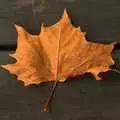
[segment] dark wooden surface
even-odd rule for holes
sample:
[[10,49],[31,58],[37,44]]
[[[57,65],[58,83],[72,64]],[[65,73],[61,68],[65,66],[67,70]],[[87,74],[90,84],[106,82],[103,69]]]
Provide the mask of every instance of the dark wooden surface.
[[[62,84],[59,84],[56,90],[55,95],[53,100],[52,109],[51,113],[41,113],[41,108],[44,102],[47,98],[51,88],[53,84],[51,83],[42,84],[38,86],[36,86],[24,87],[22,82],[16,80],[14,76],[9,74],[5,71],[1,69],[0,74],[0,120],[42,120],[95,120],[120,120],[120,74],[111,71],[104,74],[103,77],[102,81],[96,81],[92,76],[88,75],[86,75],[82,78],[75,78]],[[1,55],[0,62],[2,64],[12,63],[15,62],[9,58],[11,57],[8,57],[8,52],[0,52],[0,57]],[[116,55],[114,56],[118,56],[120,55]]]
[[[69,14],[75,26],[76,26],[80,25],[83,31],[86,30],[88,33],[89,40],[98,41],[108,42],[111,41],[120,41],[119,37],[120,25],[120,12],[119,14],[120,8],[120,1],[118,0],[50,0],[10,0],[1,0],[0,3],[0,44],[12,44],[16,43],[16,32],[14,26],[14,24],[18,24],[24,26],[27,30],[29,32],[33,34],[35,34],[39,33],[40,29],[40,23],[44,23],[48,25],[54,24],[59,19],[63,12],[64,8],[67,8]],[[89,28],[84,28],[85,23],[86,25],[87,23],[88,27]]]
[[[15,76],[12,76],[7,72],[1,69],[0,72],[0,120],[120,120],[120,74],[110,71],[104,74],[103,75],[102,81],[97,81],[91,76],[87,75],[82,78],[75,78],[71,81],[67,81],[63,84],[59,84],[56,90],[55,97],[53,101],[51,113],[41,113],[41,109],[42,104],[47,97],[52,86],[52,83],[48,83],[37,86],[24,87],[22,82],[16,80]],[[55,24],[62,14],[64,9],[66,7],[75,27],[76,26],[80,25],[83,31],[88,32],[88,38],[90,41],[103,42],[107,42],[115,41],[120,42],[120,0],[32,0],[1,0],[0,3],[0,60],[0,64],[5,64],[14,62],[8,55],[9,50],[15,50],[16,44],[16,39],[17,35],[14,27],[14,23],[24,26],[29,33],[35,34],[39,33],[40,29],[40,24],[44,22],[47,25]],[[120,52],[117,52],[112,54],[115,59],[117,63],[116,66],[120,71]],[[87,23],[88,27],[84,27]]]

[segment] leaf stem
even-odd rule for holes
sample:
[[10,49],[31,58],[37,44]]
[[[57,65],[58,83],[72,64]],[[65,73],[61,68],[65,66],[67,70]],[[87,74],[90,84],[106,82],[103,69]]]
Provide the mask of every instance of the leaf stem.
[[43,107],[42,112],[50,112],[51,104],[52,100],[55,90],[55,89],[57,85],[57,81],[55,81],[53,85],[52,89],[48,98],[46,102]]

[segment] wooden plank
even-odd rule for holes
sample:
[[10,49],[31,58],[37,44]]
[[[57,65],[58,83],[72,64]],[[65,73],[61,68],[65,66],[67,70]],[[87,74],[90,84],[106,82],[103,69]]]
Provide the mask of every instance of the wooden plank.
[[[58,19],[59,19],[63,12],[64,8],[68,8],[67,9],[71,18],[73,22],[76,26],[80,25],[83,31],[87,31],[89,40],[96,41],[106,42],[116,41],[120,42],[119,32],[120,30],[120,12],[119,14],[120,8],[120,1],[118,0],[66,0],[51,0],[53,1],[47,0],[1,0],[0,3],[0,44],[7,44],[16,43],[17,36],[16,33],[14,26],[15,23],[24,26],[27,30],[29,32],[35,34],[39,33],[40,29],[40,24],[44,22],[45,24],[50,25],[56,23]],[[86,30],[84,27],[85,23],[86,25],[87,23],[88,27]]]
[[[102,81],[97,81],[91,76],[84,76],[82,79],[78,78],[72,79],[74,80],[67,81],[64,83],[60,83],[57,87],[55,96],[53,101],[52,108],[52,112],[50,113],[41,113],[41,109],[40,109],[43,105],[44,102],[47,98],[51,88],[53,84],[52,83],[48,83],[42,84],[38,86],[24,87],[22,82],[16,80],[15,76],[11,75],[6,71],[4,70],[0,70],[0,120],[120,120],[120,74],[119,74],[115,72],[108,72],[104,74],[103,79]],[[0,63],[2,64],[13,63],[13,60],[8,57],[8,52],[0,52],[0,56],[2,56],[0,59]]]

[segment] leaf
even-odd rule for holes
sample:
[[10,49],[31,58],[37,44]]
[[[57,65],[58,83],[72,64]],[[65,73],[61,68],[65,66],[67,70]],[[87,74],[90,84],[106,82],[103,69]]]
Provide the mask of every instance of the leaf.
[[101,78],[97,75],[101,72],[105,72],[109,70],[110,70],[109,66],[115,63],[111,56],[111,52],[113,49],[115,43],[105,44],[96,43],[90,42],[85,39],[85,33],[80,31],[80,27],[77,27],[77,28],[72,25],[67,13],[64,9],[64,13],[61,19],[55,24],[49,27],[45,27],[42,23],[40,34],[36,35],[32,35],[24,30],[25,29],[17,25],[15,25],[16,29],[18,33],[17,48],[14,54],[9,54],[9,55],[17,60],[16,63],[12,64],[2,65],[2,67],[8,70],[11,74],[15,74],[17,77],[17,79],[23,81],[25,86],[32,84],[38,84],[42,82],[53,81],[64,82],[67,78],[72,76],[73,77],[77,75],[82,75],[88,72],[92,73],[96,79],[96,80],[100,80]]
[[16,59],[16,62],[14,64],[0,65],[7,70],[12,74],[15,74],[17,77],[17,79],[23,81],[25,86],[27,86],[31,84],[38,84],[43,82],[54,81],[55,81],[55,84],[54,84],[49,97],[44,106],[43,111],[45,112],[49,112],[51,99],[55,90],[56,86],[58,82],[63,82],[69,77],[73,77],[77,75],[82,75],[88,72],[92,73],[96,79],[96,80],[100,80],[101,78],[97,75],[101,72],[105,72],[109,70],[110,70],[110,65],[114,64],[114,60],[112,58],[111,53],[114,47],[115,41],[114,43],[106,44],[95,43],[87,41],[85,37],[86,32],[81,32],[80,27],[77,27],[77,28],[72,25],[67,13],[64,9],[64,13],[61,19],[55,24],[49,27],[45,27],[42,23],[40,34],[36,35],[32,35],[30,34],[21,27],[17,25],[15,25],[16,29],[18,33],[17,48],[14,54],[8,54],[12,57]]

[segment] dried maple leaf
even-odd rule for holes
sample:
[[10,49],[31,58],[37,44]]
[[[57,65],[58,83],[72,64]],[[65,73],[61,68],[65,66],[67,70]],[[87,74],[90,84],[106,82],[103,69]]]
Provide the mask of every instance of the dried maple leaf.
[[111,56],[111,51],[113,50],[114,44],[115,43],[108,44],[104,44],[89,42],[85,39],[85,33],[80,31],[80,27],[76,28],[72,25],[67,13],[65,9],[62,17],[56,24],[49,27],[44,27],[42,24],[41,29],[41,31],[39,35],[32,35],[27,32],[21,27],[17,25],[15,25],[16,28],[18,33],[17,48],[15,53],[13,54],[9,54],[9,55],[17,60],[16,63],[12,64],[2,65],[2,67],[8,70],[11,74],[15,74],[16,75],[18,80],[22,80],[23,81],[25,86],[32,84],[38,84],[42,82],[53,81],[60,82],[64,82],[67,78],[72,76],[73,77],[77,75],[82,75],[88,72],[92,73],[96,79],[96,80],[100,80],[101,78],[97,75],[101,72],[105,72],[109,70],[110,70],[109,66],[115,63]]

